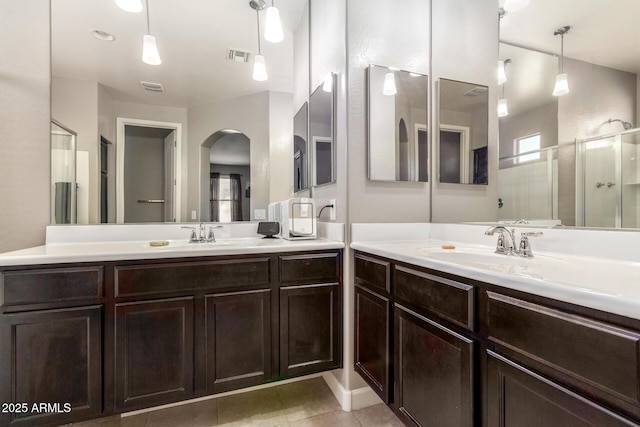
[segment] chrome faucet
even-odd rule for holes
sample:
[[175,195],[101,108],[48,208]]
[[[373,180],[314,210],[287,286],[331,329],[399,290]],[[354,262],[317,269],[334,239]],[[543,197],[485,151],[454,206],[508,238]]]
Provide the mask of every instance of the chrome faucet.
[[514,254],[515,250],[515,246],[514,235],[515,230],[512,229],[511,231],[505,227],[500,225],[498,225],[489,227],[485,232],[485,235],[493,236],[496,231],[499,232],[499,235],[496,248],[495,253],[501,254],[510,255]]
[[544,234],[541,232],[525,232],[521,233],[521,238],[517,249],[515,245],[515,229],[510,230],[505,227],[500,225],[490,227],[485,231],[485,235],[492,236],[497,231],[499,235],[496,248],[495,253],[507,255],[512,255],[524,257],[533,257],[530,243],[528,239],[530,237],[539,237]]
[[222,228],[222,226],[210,226],[208,230],[208,235],[206,232],[206,227],[204,223],[200,223],[197,232],[195,226],[183,226],[180,228],[190,229],[191,233],[189,243],[212,243],[216,242],[216,241],[213,229],[216,228]]

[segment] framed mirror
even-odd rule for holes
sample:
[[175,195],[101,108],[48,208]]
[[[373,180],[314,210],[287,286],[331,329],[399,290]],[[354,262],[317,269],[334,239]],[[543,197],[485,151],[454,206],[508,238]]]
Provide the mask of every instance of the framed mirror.
[[330,74],[322,85],[318,86],[310,96],[309,105],[309,145],[312,156],[312,174],[313,186],[317,186],[335,182],[335,146],[334,142],[335,104],[335,74]]
[[308,139],[308,104],[306,101],[300,108],[294,117],[293,159],[294,167],[294,193],[309,188],[308,181],[309,148]]
[[438,140],[438,174],[440,183],[471,184],[488,184],[488,87],[471,83],[445,79],[440,79],[439,83]]
[[368,69],[368,179],[380,181],[411,181],[428,182],[428,146],[429,142],[427,125],[428,111],[427,102],[428,76],[371,64]]

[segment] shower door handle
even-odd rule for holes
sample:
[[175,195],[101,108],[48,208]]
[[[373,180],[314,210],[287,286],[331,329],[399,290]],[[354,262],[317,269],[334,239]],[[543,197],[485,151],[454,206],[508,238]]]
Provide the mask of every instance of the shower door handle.
[[595,186],[598,188],[600,188],[604,186],[605,184],[602,182],[596,182]]
[[615,183],[613,182],[608,182],[607,185],[608,188],[612,188],[610,187],[615,186]]

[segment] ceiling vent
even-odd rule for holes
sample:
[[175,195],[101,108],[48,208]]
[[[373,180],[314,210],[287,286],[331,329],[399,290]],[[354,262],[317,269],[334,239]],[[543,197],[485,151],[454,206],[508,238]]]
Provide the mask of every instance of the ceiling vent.
[[165,90],[162,84],[158,83],[141,81],[140,83],[145,90],[156,92],[165,92]]
[[227,60],[235,62],[248,63],[251,55],[251,53],[246,51],[242,51],[237,49],[228,48],[227,51]]
[[483,86],[477,86],[469,90],[464,93],[464,96],[476,96],[484,94],[488,91],[488,88]]

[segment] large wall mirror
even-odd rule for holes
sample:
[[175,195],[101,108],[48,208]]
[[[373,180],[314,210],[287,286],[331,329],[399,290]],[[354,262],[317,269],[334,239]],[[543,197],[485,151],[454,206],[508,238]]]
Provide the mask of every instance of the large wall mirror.
[[313,186],[317,186],[330,183],[335,181],[335,139],[334,135],[335,111],[335,74],[330,74],[326,79],[324,83],[316,88],[310,96],[309,105],[309,150],[312,154],[312,172]]
[[309,130],[308,121],[308,104],[306,101],[294,116],[294,139],[293,152],[294,174],[294,191],[298,192],[309,188],[308,181],[309,158],[308,141],[308,134]]
[[[52,189],[54,202],[66,203],[77,187],[73,213],[78,223],[185,221],[230,221],[251,219],[267,206],[276,188],[280,198],[294,187],[289,150],[271,149],[273,144],[293,144],[292,138],[284,142],[272,136],[290,129],[295,111],[293,105],[294,77],[308,68],[308,43],[308,1],[282,0],[277,2],[284,31],[284,40],[278,43],[266,42],[264,36],[265,9],[258,11],[261,35],[256,20],[256,11],[247,1],[227,0],[187,0],[183,1],[149,0],[138,14],[119,9],[115,1],[51,0],[52,62],[52,119],[61,126],[52,130],[52,138],[61,138],[62,129],[68,129],[76,137],[77,167],[75,182],[53,176]],[[161,63],[155,66],[142,61],[143,34],[155,36]],[[258,52],[258,37],[266,66],[267,80],[253,78],[254,59]],[[64,215],[71,210],[59,205],[51,223],[71,222]],[[250,2],[259,7],[268,6],[264,0]],[[294,39],[302,44],[294,50]]]
[[371,64],[368,69],[368,176],[369,180],[388,181],[428,181],[428,134],[427,123],[428,114],[427,101],[428,77],[424,75]]
[[438,89],[439,94],[438,153],[438,170],[440,183],[472,184],[488,184],[488,87],[476,84],[444,79],[440,79]]
[[[640,70],[640,53],[637,42],[637,21],[640,16],[640,3],[635,1],[600,0],[596,1],[565,0],[561,9],[554,0],[539,0],[518,11],[506,14],[501,20],[500,59],[506,62],[506,83],[498,89],[509,108],[499,120],[499,220],[544,220],[571,226],[636,228],[640,226],[640,188],[637,184],[640,168],[637,162],[640,154],[636,129],[638,122],[638,74]],[[569,93],[552,96],[557,74],[567,74]],[[564,58],[561,57],[562,36],[553,34],[566,25],[572,27],[564,36]]]

